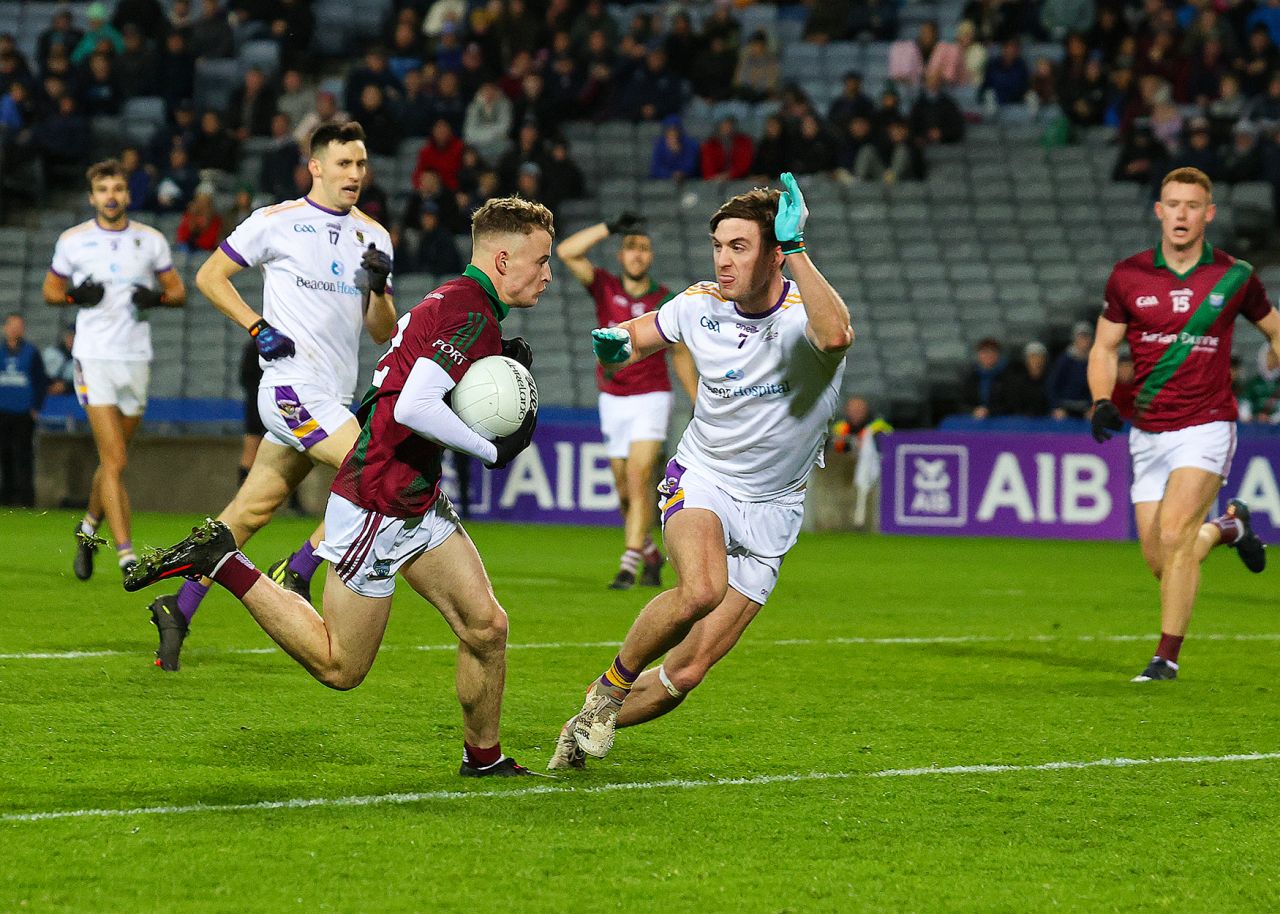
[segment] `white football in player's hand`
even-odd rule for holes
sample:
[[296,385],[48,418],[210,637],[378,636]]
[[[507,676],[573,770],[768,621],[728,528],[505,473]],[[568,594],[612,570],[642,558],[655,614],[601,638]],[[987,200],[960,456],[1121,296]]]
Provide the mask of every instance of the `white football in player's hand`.
[[453,410],[474,432],[489,440],[510,435],[518,429],[529,411],[537,411],[537,388],[529,371],[513,359],[501,356],[489,356],[476,361],[452,390],[451,399]]

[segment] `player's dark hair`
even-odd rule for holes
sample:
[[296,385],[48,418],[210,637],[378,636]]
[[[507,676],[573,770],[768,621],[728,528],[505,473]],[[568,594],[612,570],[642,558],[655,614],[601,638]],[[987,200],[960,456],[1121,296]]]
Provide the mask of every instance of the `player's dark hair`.
[[774,221],[777,214],[781,190],[757,187],[749,191],[735,196],[724,203],[710,219],[710,230],[713,235],[719,224],[725,219],[736,218],[754,222],[760,227],[762,243],[765,250],[770,250],[779,244],[774,233]]
[[316,129],[311,136],[308,147],[308,155],[314,158],[318,150],[323,150],[331,143],[343,144],[358,141],[364,142],[367,136],[358,121],[349,121],[341,124],[336,123],[323,125]]
[[1211,202],[1213,194],[1213,182],[1205,172],[1197,168],[1188,166],[1175,169],[1167,174],[1161,182],[1161,193],[1164,187],[1171,183],[1191,184],[1199,186],[1205,189]]
[[120,161],[114,158],[110,158],[91,165],[86,171],[86,179],[91,191],[95,181],[106,178],[117,177],[122,179],[126,178],[124,169]]
[[541,228],[554,238],[555,232],[552,214],[544,205],[515,196],[490,199],[474,213],[472,220],[472,233],[473,245],[483,236],[494,234],[519,234],[528,235]]

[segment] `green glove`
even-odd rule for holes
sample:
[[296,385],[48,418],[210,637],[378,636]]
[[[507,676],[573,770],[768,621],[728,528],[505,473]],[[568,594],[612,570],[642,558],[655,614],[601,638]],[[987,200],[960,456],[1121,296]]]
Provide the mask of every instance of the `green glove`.
[[775,236],[780,243],[784,254],[791,254],[805,251],[803,232],[808,215],[803,195],[793,175],[788,172],[781,174],[783,189],[775,219]]
[[626,361],[632,355],[632,344],[629,332],[621,327],[595,329],[592,331],[593,349],[598,360],[604,364],[618,364]]

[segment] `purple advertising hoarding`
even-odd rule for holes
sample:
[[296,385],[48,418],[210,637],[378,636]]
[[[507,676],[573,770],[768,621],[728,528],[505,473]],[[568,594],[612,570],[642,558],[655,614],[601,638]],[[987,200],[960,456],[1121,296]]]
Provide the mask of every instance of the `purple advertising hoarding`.
[[1280,543],[1280,487],[1277,483],[1277,469],[1280,465],[1280,436],[1248,437],[1240,438],[1218,509],[1223,509],[1227,498],[1240,497],[1249,505],[1252,528],[1265,543]]
[[1102,448],[1086,436],[982,433],[913,432],[887,435],[882,442],[881,530],[888,533],[1074,539],[1126,539],[1130,536],[1129,461],[1125,440],[1119,439]]
[[[619,505],[595,410],[544,409],[540,413],[534,443],[502,471],[485,470],[476,459],[470,462],[470,517],[477,519],[558,524],[621,525]],[[443,486],[453,502],[458,505],[458,477],[453,464],[446,459]]]

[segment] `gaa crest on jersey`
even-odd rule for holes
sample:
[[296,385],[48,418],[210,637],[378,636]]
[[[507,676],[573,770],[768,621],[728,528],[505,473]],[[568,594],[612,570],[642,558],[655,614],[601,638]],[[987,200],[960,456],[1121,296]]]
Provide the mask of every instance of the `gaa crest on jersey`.
[[1148,308],[1158,305],[1158,297],[1154,295],[1144,295],[1136,297],[1135,306],[1138,308]]

